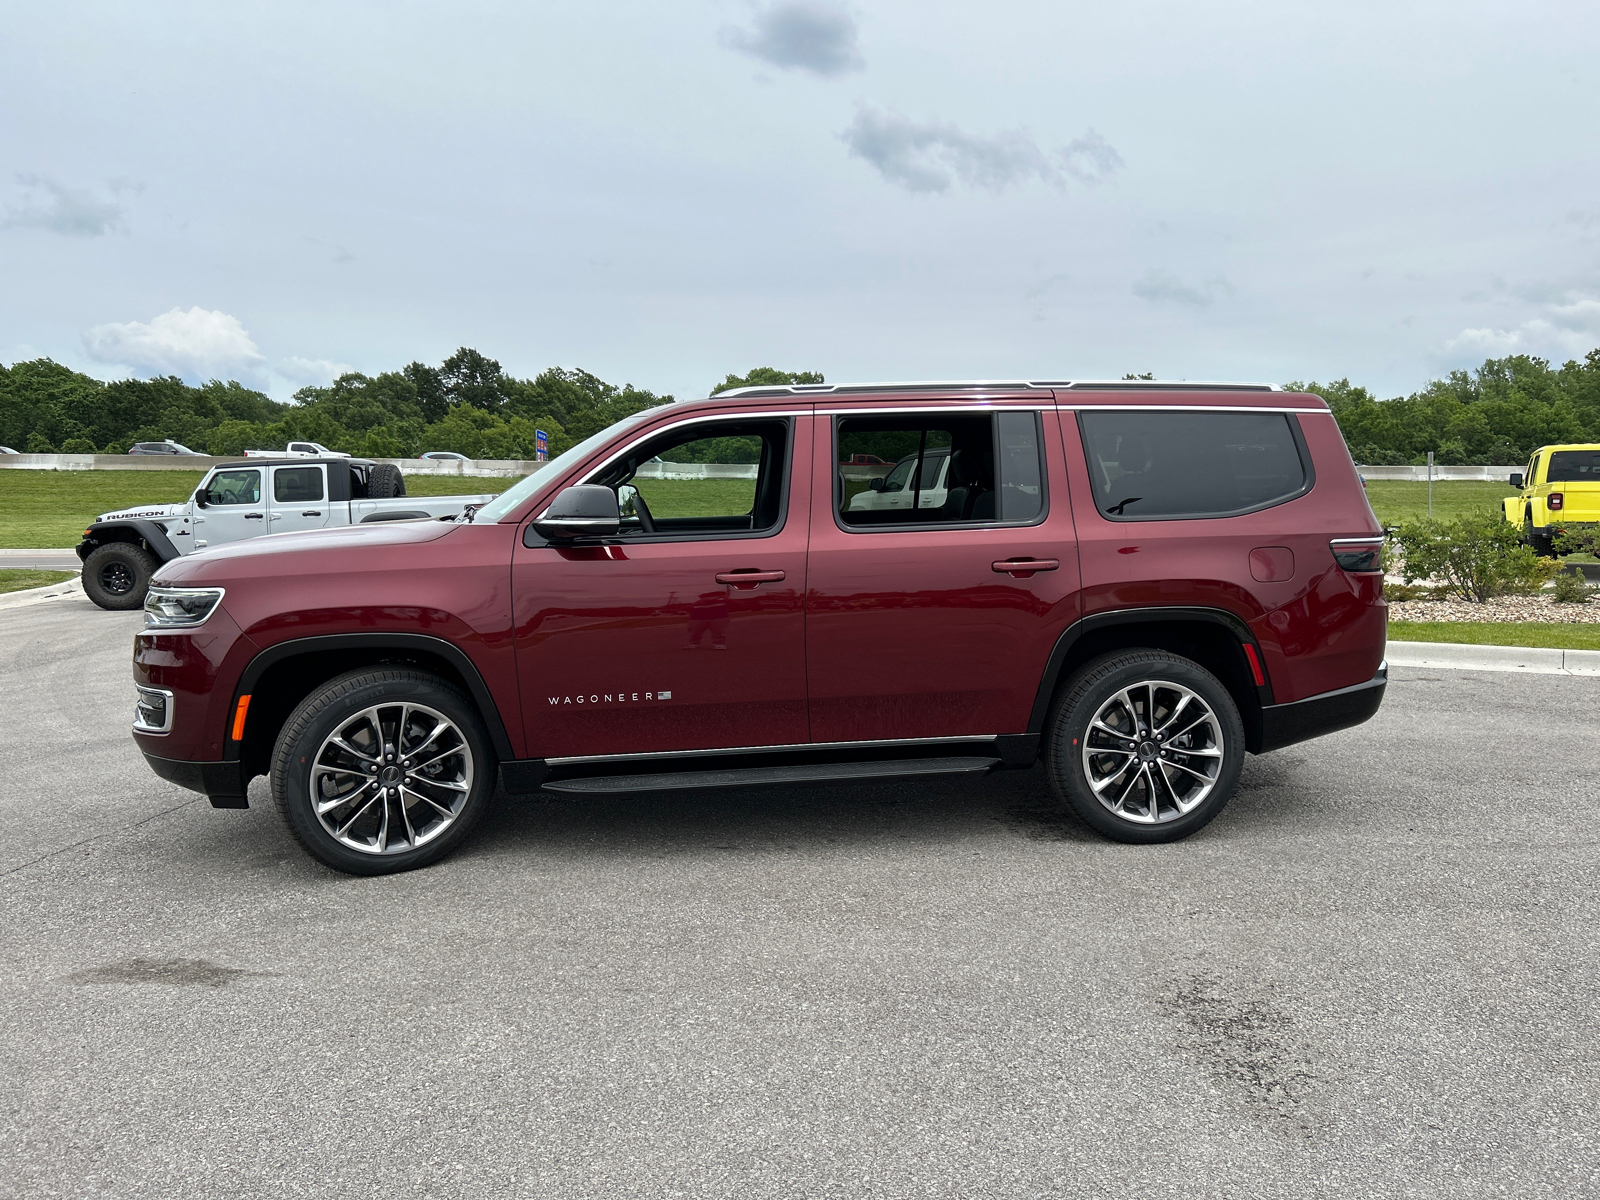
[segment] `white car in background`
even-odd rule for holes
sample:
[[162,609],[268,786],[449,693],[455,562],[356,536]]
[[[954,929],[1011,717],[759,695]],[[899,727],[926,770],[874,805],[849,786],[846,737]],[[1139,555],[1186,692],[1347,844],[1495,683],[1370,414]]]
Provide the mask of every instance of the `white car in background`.
[[[870,479],[867,490],[850,497],[848,511],[875,511],[912,508],[912,477],[917,461],[917,454],[900,459],[884,477]],[[948,498],[946,478],[950,461],[949,448],[935,448],[927,451],[923,457],[923,469],[918,488],[916,508],[941,508]]]

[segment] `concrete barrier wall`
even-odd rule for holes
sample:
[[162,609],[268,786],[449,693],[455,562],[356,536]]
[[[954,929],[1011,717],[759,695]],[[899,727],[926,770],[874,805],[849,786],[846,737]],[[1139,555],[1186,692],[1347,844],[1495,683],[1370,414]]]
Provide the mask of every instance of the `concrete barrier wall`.
[[652,461],[641,465],[635,474],[637,479],[755,479],[758,473],[758,464],[746,464],[675,463],[660,461]]
[[[1506,483],[1510,474],[1526,471],[1525,464],[1514,466],[1433,466],[1434,482],[1467,481],[1486,481]],[[1428,477],[1428,466],[1358,466],[1358,471],[1368,480],[1426,481]]]

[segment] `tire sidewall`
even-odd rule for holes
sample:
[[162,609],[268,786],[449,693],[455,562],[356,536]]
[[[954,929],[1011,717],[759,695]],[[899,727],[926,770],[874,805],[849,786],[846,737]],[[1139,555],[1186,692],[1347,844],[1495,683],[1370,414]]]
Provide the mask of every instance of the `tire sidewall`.
[[[1245,753],[1243,724],[1232,696],[1216,677],[1195,662],[1164,651],[1131,651],[1111,654],[1087,664],[1075,677],[1052,716],[1047,752],[1051,789],[1087,826],[1117,841],[1148,844],[1175,841],[1195,833],[1223,810],[1236,787]],[[1193,811],[1175,820],[1149,824],[1126,821],[1107,810],[1089,786],[1082,763],[1081,744],[1095,715],[1112,696],[1129,686],[1147,680],[1162,680],[1184,685],[1200,695],[1219,719],[1225,744],[1223,762],[1211,794]]]
[[[478,712],[460,692],[437,678],[417,672],[400,670],[366,671],[334,679],[301,704],[284,724],[274,753],[270,784],[276,805],[293,835],[312,854],[331,867],[351,874],[374,875],[399,872],[430,864],[452,852],[469,835],[487,807],[494,790],[498,764]],[[421,703],[446,715],[461,732],[473,756],[473,785],[462,811],[448,830],[422,847],[396,855],[365,854],[343,845],[323,828],[313,809],[309,787],[313,760],[327,737],[355,714],[378,703]]]

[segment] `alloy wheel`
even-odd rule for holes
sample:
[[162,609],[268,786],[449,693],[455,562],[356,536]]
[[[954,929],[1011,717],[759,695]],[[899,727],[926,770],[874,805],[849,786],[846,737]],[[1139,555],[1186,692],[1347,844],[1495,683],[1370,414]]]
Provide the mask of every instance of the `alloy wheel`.
[[126,595],[133,590],[136,582],[134,573],[129,566],[121,562],[113,561],[101,567],[98,574],[99,583],[106,592],[113,595]]
[[438,710],[412,702],[396,702],[369,707],[345,720],[324,741],[315,758],[309,780],[311,807],[323,829],[343,846],[371,856],[407,853],[436,839],[455,823],[471,794],[475,766],[471,749],[460,729]]
[[1210,706],[1194,690],[1173,682],[1154,680],[1135,683],[1114,694],[1098,709],[1082,739],[1082,765],[1089,787],[1104,808],[1119,819],[1142,824],[1156,824],[1180,819],[1204,802],[1216,786],[1226,754],[1221,722]]

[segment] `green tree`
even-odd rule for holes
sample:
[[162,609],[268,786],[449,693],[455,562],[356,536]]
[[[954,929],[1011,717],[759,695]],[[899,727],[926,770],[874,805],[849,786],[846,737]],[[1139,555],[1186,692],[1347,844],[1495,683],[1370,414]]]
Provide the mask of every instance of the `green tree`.
[[758,367],[752,369],[742,376],[728,374],[722,383],[713,387],[711,395],[737,388],[753,386],[775,386],[799,384],[821,384],[826,382],[823,373],[806,371],[788,372],[770,367]]

